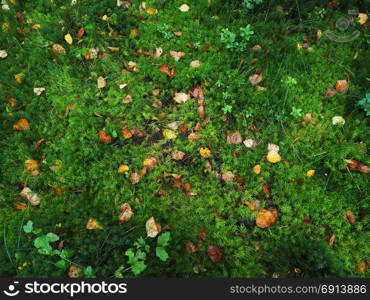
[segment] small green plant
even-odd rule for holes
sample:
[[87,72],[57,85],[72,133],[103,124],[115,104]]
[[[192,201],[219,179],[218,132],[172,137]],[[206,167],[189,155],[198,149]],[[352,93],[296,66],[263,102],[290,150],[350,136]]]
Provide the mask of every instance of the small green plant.
[[293,106],[290,115],[296,119],[298,119],[302,117],[302,109],[298,108],[297,108]]
[[282,83],[287,87],[292,87],[296,85],[298,84],[296,83],[298,83],[296,79],[290,76],[285,77],[287,78],[282,79]]
[[221,39],[220,37],[221,42],[225,44],[227,49],[230,49],[235,51],[242,52],[246,50],[248,45],[248,42],[254,33],[250,24],[246,25],[248,26],[242,27],[241,26],[240,31],[239,38],[236,33],[231,32],[228,28],[225,28],[221,30]]
[[227,113],[231,113],[233,108],[232,105],[226,104],[222,109],[223,114],[226,115]]
[[175,36],[174,35],[170,29],[170,25],[166,24],[161,24],[163,25],[158,25],[156,29],[158,33],[160,33],[164,39],[170,40],[171,39]]
[[242,7],[247,9],[252,10],[256,4],[260,4],[264,1],[262,0],[243,0],[242,5]]
[[366,114],[366,116],[370,116],[370,93],[366,93],[365,97],[359,100],[358,100],[357,104],[360,108],[364,110]]
[[309,19],[317,21],[324,18],[326,14],[326,10],[324,8],[318,7],[316,6],[308,15]]

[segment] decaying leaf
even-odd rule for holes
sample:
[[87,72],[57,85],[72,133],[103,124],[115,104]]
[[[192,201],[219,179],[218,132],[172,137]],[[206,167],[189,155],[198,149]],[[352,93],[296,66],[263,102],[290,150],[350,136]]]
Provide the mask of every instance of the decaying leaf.
[[336,95],[337,91],[337,90],[332,88],[328,88],[324,97],[325,98],[330,98]]
[[62,189],[61,188],[56,186],[52,186],[52,187],[54,194],[58,196],[62,194]]
[[138,70],[136,62],[130,61],[126,64],[128,65],[128,70],[134,72],[138,72]]
[[370,167],[369,167],[363,163],[359,161],[353,159],[351,160],[345,160],[350,171],[357,171],[361,173],[366,174],[370,173]]
[[209,257],[213,263],[219,263],[221,261],[222,257],[223,254],[221,249],[218,247],[214,245],[212,245],[208,247],[207,252]]
[[238,144],[242,143],[242,139],[241,135],[239,131],[235,131],[237,132],[234,132],[227,136],[227,143],[232,144]]
[[20,193],[20,196],[24,199],[28,201],[29,201],[32,206],[37,206],[39,205],[41,200],[36,193],[33,192],[30,188],[26,187],[24,187]]
[[144,160],[143,165],[145,167],[149,168],[153,168],[157,166],[157,161],[155,157],[151,156],[150,156]]
[[192,132],[194,133],[190,133],[188,137],[188,141],[191,142],[198,140],[201,138],[201,134],[198,132]]
[[5,50],[0,50],[0,58],[3,59],[7,57],[8,55],[7,51]]
[[27,159],[25,162],[25,169],[30,172],[32,172],[37,171],[38,167],[38,162],[35,160],[31,159]]
[[195,68],[199,68],[200,66],[201,65],[199,60],[195,60],[190,63],[190,67]]
[[159,47],[160,48],[156,48],[155,53],[154,51],[153,57],[156,58],[160,57],[163,53],[163,49]]
[[121,223],[125,223],[129,221],[132,217],[133,216],[133,212],[132,208],[129,203],[123,203],[125,204],[121,205],[120,210],[121,212],[119,216],[119,219]]
[[243,144],[244,144],[246,148],[252,148],[256,146],[257,146],[257,141],[256,141],[253,139],[247,139],[245,140],[244,140]]
[[170,51],[170,55],[172,56],[175,61],[179,61],[184,55],[185,57],[185,53],[180,51],[181,52],[174,51]]
[[52,51],[54,54],[61,55],[65,55],[66,53],[66,51],[64,47],[59,44],[53,44],[52,47]]
[[182,160],[184,158],[185,154],[184,152],[177,150],[175,150],[171,152],[171,155],[174,160]]
[[350,223],[352,225],[354,225],[356,221],[356,218],[353,212],[349,210],[348,209],[345,213],[345,218],[349,224]]
[[23,210],[27,208],[27,204],[26,203],[17,201],[16,203],[15,201],[15,206],[14,210],[18,211],[19,210]]
[[346,80],[338,80],[336,84],[336,90],[341,93],[346,93],[348,89],[348,81]]
[[151,15],[159,13],[158,12],[158,10],[154,8],[148,8],[147,10],[146,8],[146,13]]
[[253,85],[258,85],[261,81],[262,83],[263,78],[262,74],[254,74],[250,76],[249,79],[250,83]]
[[141,180],[141,176],[137,173],[132,173],[130,176],[130,180],[132,184],[136,184]]
[[124,99],[123,97],[122,103],[127,104],[132,102],[132,96],[131,95],[127,95]]
[[104,77],[100,76],[97,80],[97,87],[100,89],[105,87],[106,85],[106,81]]
[[230,171],[226,171],[228,172],[223,173],[221,177],[223,181],[224,180],[226,182],[233,181],[235,179],[235,175]]
[[198,101],[198,105],[203,105],[205,104],[204,99],[204,91],[202,87],[195,87],[190,90],[189,89],[189,94]]
[[104,144],[108,144],[111,143],[112,139],[113,138],[109,135],[103,130],[99,130],[98,136],[99,134],[99,138]]
[[160,224],[156,224],[154,217],[150,217],[146,222],[146,228],[147,236],[153,238],[155,238],[160,232],[159,226],[156,226]]
[[76,35],[77,38],[79,39],[83,36],[85,32],[84,28],[80,28]]
[[266,228],[270,226],[271,224],[275,223],[277,219],[275,215],[271,211],[266,209],[262,209],[258,214],[256,220],[256,225],[261,228]]
[[86,225],[86,229],[90,230],[99,229],[103,229],[103,227],[96,219],[92,218],[90,218],[87,223]]
[[211,151],[210,149],[206,147],[201,147],[203,148],[200,148],[199,152],[201,156],[201,157],[205,158],[209,158],[211,155]]
[[175,93],[175,96],[173,97],[174,101],[180,104],[184,104],[189,98],[189,95],[185,93]]
[[172,77],[176,76],[176,71],[174,67],[173,66],[169,67],[165,64],[164,64],[160,67],[159,71],[164,74],[169,75],[167,76]]
[[29,123],[27,119],[21,118],[23,119],[21,119],[13,125],[13,128],[16,130],[20,131],[25,130],[29,130],[30,128]]
[[79,278],[82,273],[82,269],[74,265],[71,265],[68,271],[68,277],[71,278]]
[[23,82],[23,78],[24,80],[25,75],[22,71],[21,73],[19,73],[15,75],[14,76],[15,79],[18,84],[22,84]]
[[190,253],[194,253],[198,250],[195,244],[191,242],[187,242],[189,243],[186,243],[185,247],[187,252]]
[[121,132],[122,136],[126,139],[130,139],[133,135],[131,131],[128,127],[123,127],[125,128],[122,128]]

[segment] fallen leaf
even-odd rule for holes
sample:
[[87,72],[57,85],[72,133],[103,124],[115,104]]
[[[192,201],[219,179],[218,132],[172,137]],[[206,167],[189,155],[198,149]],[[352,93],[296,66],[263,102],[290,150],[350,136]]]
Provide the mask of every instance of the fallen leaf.
[[163,49],[159,47],[160,48],[156,48],[155,53],[154,51],[153,57],[156,58],[160,57],[163,53]]
[[121,205],[120,210],[121,212],[119,216],[119,220],[121,223],[125,223],[129,221],[132,218],[133,214],[132,208],[129,203],[123,203],[125,204]]
[[184,104],[189,98],[189,95],[185,93],[175,93],[175,96],[173,98],[175,101],[176,102],[180,104]]
[[160,67],[159,71],[164,74],[166,74],[170,77],[172,77],[176,76],[176,72],[174,67],[169,67],[165,64],[164,64]]
[[65,55],[66,53],[66,51],[64,47],[59,44],[53,44],[52,46],[52,50],[54,54],[61,55]]
[[259,173],[260,175],[261,169],[261,165],[258,164],[254,166],[252,170],[253,170],[254,173],[258,175]]
[[347,210],[345,214],[345,218],[349,224],[350,223],[352,225],[354,225],[356,221],[356,218],[353,212],[349,210]]
[[358,272],[364,274],[367,270],[367,265],[365,261],[364,260],[360,260],[359,263],[359,265],[356,269]]
[[249,201],[245,201],[244,204],[245,205],[249,207],[252,211],[256,211],[257,209],[256,205],[252,203]]
[[345,160],[350,171],[357,171],[361,173],[366,174],[370,173],[370,167],[369,167],[363,163],[359,161],[355,160],[351,159],[353,160]]
[[201,65],[199,60],[194,60],[196,61],[193,61],[190,63],[190,67],[195,68],[199,68],[200,66]]
[[268,151],[274,151],[279,152],[280,149],[278,145],[269,143],[268,146]]
[[175,150],[171,152],[171,155],[174,160],[182,160],[184,158],[185,154],[184,152],[177,150]]
[[188,141],[191,142],[198,140],[201,138],[201,134],[198,132],[192,132],[194,133],[190,133],[188,137]]
[[41,95],[42,92],[45,91],[45,88],[41,87],[37,88],[34,88],[33,91],[37,96]]
[[170,129],[175,130],[179,129],[178,128],[178,126],[177,122],[173,122],[167,125]]
[[33,192],[30,188],[26,187],[24,187],[20,193],[20,196],[24,199],[28,201],[29,201],[32,206],[37,206],[39,205],[41,200],[36,193]]
[[359,13],[358,16],[359,19],[358,22],[359,23],[362,25],[366,23],[368,19],[368,15],[364,13]]
[[116,53],[120,51],[120,48],[118,47],[107,47],[111,52]]
[[146,13],[151,15],[159,13],[158,12],[158,10],[154,8],[148,8],[147,10],[146,8]]
[[200,231],[202,232],[198,232],[198,235],[201,240],[205,240],[206,238],[206,232],[204,231]]
[[309,170],[306,172],[306,176],[308,177],[311,177],[315,175],[315,170]]
[[130,180],[132,184],[136,184],[141,180],[141,176],[137,173],[132,173],[130,176]]
[[210,149],[205,147],[206,148],[201,147],[203,148],[200,148],[199,152],[201,156],[201,157],[205,158],[209,158],[211,155],[211,151]]
[[122,103],[127,104],[132,102],[132,96],[131,95],[127,95],[124,99],[123,97]]
[[7,51],[5,50],[0,50],[0,58],[3,59],[7,57],[8,55]]
[[52,186],[52,188],[54,192],[54,194],[58,196],[62,194],[62,189],[61,188],[56,186]]
[[257,52],[261,50],[263,48],[261,46],[257,44],[258,45],[256,45],[251,48],[253,52]]
[[72,265],[71,265],[68,272],[68,277],[71,278],[78,278],[82,273],[82,269],[76,266]]
[[157,161],[155,157],[151,156],[150,156],[144,160],[143,165],[145,167],[149,168],[153,168],[157,166]]
[[235,131],[237,132],[234,132],[227,136],[227,143],[232,144],[238,144],[242,143],[242,139],[241,135],[239,131]]
[[325,98],[329,98],[335,96],[337,92],[337,90],[332,88],[328,88],[326,93],[324,97]]
[[169,129],[165,129],[164,131],[163,129],[163,136],[168,139],[176,139],[177,135],[175,131]]
[[121,130],[121,132],[122,134],[125,139],[128,139],[132,137],[133,135],[129,128],[125,127]]
[[86,225],[86,229],[90,230],[99,229],[103,229],[103,227],[96,219],[92,218],[90,218],[87,223]]
[[344,125],[345,123],[345,119],[341,116],[334,116],[332,119],[332,124],[335,125]]
[[97,87],[100,89],[105,87],[106,85],[106,81],[104,77],[100,76],[97,80]]
[[15,206],[14,210],[23,210],[27,208],[27,204],[26,203],[17,201],[16,203],[15,201]]
[[73,39],[71,35],[69,33],[65,35],[64,38],[67,43],[71,45],[73,43]]
[[15,75],[14,76],[15,79],[18,84],[22,84],[23,82],[23,78],[24,80],[25,74],[23,73],[19,73]]
[[25,169],[30,172],[36,171],[38,168],[38,162],[35,160],[31,159],[27,159],[25,162]]
[[99,138],[104,144],[108,144],[111,143],[112,139],[113,138],[104,131],[105,130],[99,130]]
[[29,124],[27,120],[27,119],[22,118],[24,119],[21,119],[13,125],[13,128],[16,130],[20,131],[25,130],[29,130],[30,128]]
[[335,234],[332,234],[329,240],[329,242],[328,242],[330,247],[333,247],[335,238],[336,237]]
[[218,247],[214,245],[212,245],[208,247],[207,252],[209,257],[213,263],[219,263],[221,261],[222,257],[223,254],[221,249]]
[[198,116],[203,119],[205,118],[205,110],[203,105],[202,105],[200,106],[199,106],[197,110],[198,112]]
[[275,223],[277,219],[275,215],[269,210],[265,209],[262,209],[258,214],[256,220],[256,225],[261,228],[266,228],[270,226],[271,224]]
[[263,78],[262,74],[254,74],[250,76],[249,79],[250,83],[253,85],[258,85],[263,79]]
[[179,61],[184,55],[185,57],[185,53],[184,52],[170,51],[170,55],[174,58],[175,61]]
[[129,171],[129,167],[126,165],[120,165],[117,172],[119,173],[123,173]]
[[136,62],[130,61],[128,63],[128,70],[134,72],[138,72],[138,70]]
[[155,238],[160,232],[160,231],[155,221],[154,217],[150,217],[146,222],[146,228],[147,236],[153,238]]
[[338,80],[336,84],[336,90],[341,93],[346,93],[348,89],[348,81],[346,80]]
[[235,179],[235,175],[230,171],[226,171],[228,172],[223,173],[221,177],[223,181],[224,180],[226,182],[233,181]]
[[187,4],[182,4],[179,8],[180,11],[183,12],[188,12],[190,8]]
[[187,242],[189,243],[186,243],[185,247],[187,252],[189,253],[193,253],[197,252],[198,249],[197,248],[195,244],[191,242]]
[[251,139],[248,139],[244,140],[243,144],[244,144],[246,148],[251,148],[257,146],[257,142],[255,140]]
[[84,28],[80,28],[76,35],[76,36],[78,39],[82,37],[83,36],[85,32]]
[[202,87],[194,87],[193,89],[189,90],[189,94],[198,101],[198,105],[203,105],[205,104],[204,99],[204,91]]

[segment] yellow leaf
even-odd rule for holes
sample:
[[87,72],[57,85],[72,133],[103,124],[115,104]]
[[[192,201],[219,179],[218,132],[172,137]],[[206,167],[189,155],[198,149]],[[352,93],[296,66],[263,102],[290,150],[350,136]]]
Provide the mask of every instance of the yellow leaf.
[[306,176],[308,177],[311,177],[315,175],[315,170],[309,170],[306,172]]
[[150,14],[151,15],[158,13],[157,9],[153,8],[148,8],[147,10],[146,8],[146,13]]
[[41,26],[40,24],[34,24],[32,27],[33,30],[39,29]]
[[137,34],[139,34],[137,29],[135,28],[134,28],[130,30],[130,36],[135,37],[139,35]]
[[106,79],[105,81],[104,77],[100,76],[97,80],[97,87],[100,89],[105,87],[106,85]]
[[71,35],[69,33],[65,35],[64,38],[67,43],[71,45],[73,43],[73,39]]
[[201,156],[201,157],[205,158],[209,158],[211,155],[211,151],[210,149],[206,147],[204,148],[202,148],[204,147],[200,148],[199,152]]
[[271,224],[275,223],[277,219],[273,212],[270,212],[272,211],[266,209],[262,209],[258,214],[256,220],[256,225],[261,228],[266,228],[270,226]]
[[103,229],[103,227],[96,219],[90,218],[87,223],[86,226],[86,228],[90,230],[97,229]]
[[163,132],[163,136],[167,138],[168,139],[176,139],[177,135],[174,131],[169,129],[165,129]]
[[268,152],[267,156],[267,160],[272,163],[276,163],[280,161],[281,161],[281,157],[277,151],[276,150],[272,150]]
[[23,83],[23,79],[25,75],[24,73],[19,73],[14,76],[17,83],[21,84]]
[[366,23],[368,19],[368,15],[364,13],[359,13],[358,18],[359,18],[358,23],[360,23],[362,25]]
[[14,129],[19,131],[24,130],[28,130],[30,128],[29,123],[27,120],[28,119],[20,119],[18,122],[13,125],[13,127]]
[[258,164],[254,166],[253,169],[252,169],[255,174],[260,174],[261,170],[261,165]]
[[120,165],[118,169],[118,173],[123,173],[129,171],[129,167],[126,165]]

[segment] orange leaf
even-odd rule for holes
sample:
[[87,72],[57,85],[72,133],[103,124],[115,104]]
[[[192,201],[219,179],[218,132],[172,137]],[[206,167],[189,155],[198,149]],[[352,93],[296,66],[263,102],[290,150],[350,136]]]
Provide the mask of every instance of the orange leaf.
[[61,195],[62,191],[62,189],[61,188],[56,186],[52,186],[53,190],[56,196],[57,194],[57,196]]
[[269,210],[265,209],[262,209],[258,214],[256,220],[256,225],[261,228],[266,228],[270,226],[271,224],[275,223],[277,219],[274,213]]
[[221,261],[222,257],[223,254],[221,249],[218,247],[214,245],[212,245],[208,247],[207,252],[209,257],[213,263],[219,263]]
[[185,53],[180,51],[181,52],[174,51],[170,51],[170,55],[172,56],[175,61],[179,61],[184,55],[185,57]]
[[164,64],[160,67],[159,71],[164,74],[166,74],[170,77],[175,77],[176,75],[176,71],[174,67],[173,66],[169,67],[165,64]]
[[189,243],[186,243],[186,251],[189,253],[193,253],[197,251],[198,250],[195,244],[191,242],[187,242]]
[[201,156],[201,157],[205,158],[209,158],[211,155],[211,151],[210,149],[206,147],[204,148],[202,148],[204,147],[200,148],[199,152]]
[[346,93],[348,89],[348,81],[346,80],[338,80],[336,84],[336,90],[341,93]]
[[92,230],[95,229],[103,229],[103,227],[96,219],[90,218],[87,223],[86,225],[86,229]]
[[26,203],[17,201],[16,203],[15,201],[15,206],[14,210],[23,210],[27,208],[27,204]]
[[23,118],[21,119],[16,123],[13,126],[14,129],[20,131],[24,130],[28,130],[30,129],[29,122],[27,121],[28,120]]
[[76,35],[77,38],[81,38],[84,34],[85,32],[84,28],[80,28]]
[[103,130],[99,130],[99,138],[104,144],[108,144],[112,141],[112,137],[109,135]]

